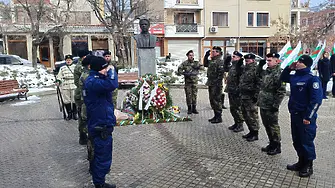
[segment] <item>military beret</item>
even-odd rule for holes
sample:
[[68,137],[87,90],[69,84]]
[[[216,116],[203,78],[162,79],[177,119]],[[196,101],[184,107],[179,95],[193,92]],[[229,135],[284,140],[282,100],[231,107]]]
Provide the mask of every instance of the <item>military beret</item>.
[[72,55],[66,55],[65,57],[65,61],[67,59],[71,59],[72,60],[73,59]]
[[190,53],[193,53],[193,50],[189,50],[186,54],[187,57]]
[[297,60],[300,62],[304,64],[308,67],[311,67],[313,63],[313,59],[308,55],[303,55]]
[[246,54],[244,57],[244,59],[255,59],[257,57],[253,54]]
[[111,55],[111,52],[109,51],[104,51],[103,56],[110,55]]
[[218,46],[215,46],[211,49],[215,50],[219,50],[218,51],[222,52],[222,48]]
[[234,51],[233,54],[234,55],[241,57],[243,57],[243,56],[240,52],[236,51]]
[[271,57],[275,58],[279,58],[281,56],[279,54],[272,52],[274,53],[269,53],[265,56],[269,58]]

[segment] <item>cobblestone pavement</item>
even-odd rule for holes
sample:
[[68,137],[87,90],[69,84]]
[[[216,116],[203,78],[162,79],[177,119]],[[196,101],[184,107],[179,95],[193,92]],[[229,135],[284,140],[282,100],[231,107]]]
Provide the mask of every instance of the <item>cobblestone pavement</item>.
[[[280,122],[282,137],[282,154],[275,156],[269,156],[261,152],[260,148],[268,143],[264,128],[261,124],[260,140],[252,143],[247,142],[240,137],[245,133],[233,133],[226,128],[233,123],[229,110],[224,110],[223,117],[224,123],[213,125],[206,120],[213,115],[209,106],[207,90],[203,89],[199,91],[199,115],[191,115],[194,121],[164,124],[117,127],[114,132],[114,140],[113,163],[111,172],[107,177],[107,182],[114,182],[120,187],[155,187],[159,188],[172,187],[288,187],[335,187],[335,161],[333,152],[335,141],[335,98],[325,101],[319,111],[318,126],[318,131],[316,140],[317,156],[315,163],[314,175],[310,178],[299,178],[296,173],[285,170],[286,164],[296,162],[297,158],[291,142],[289,115],[287,111],[287,98],[285,98],[280,110]],[[91,178],[88,172],[88,163],[86,159],[86,147],[78,145],[78,138],[77,125],[75,121],[65,122],[59,112],[56,95],[41,96],[40,102],[21,106],[13,106],[18,100],[0,103],[0,187],[18,188],[25,187],[31,188],[40,187],[60,188],[65,187],[92,187]],[[183,89],[172,89],[174,103],[182,107],[182,115],[186,114],[185,97]],[[123,96],[124,91],[119,91],[119,97]]]

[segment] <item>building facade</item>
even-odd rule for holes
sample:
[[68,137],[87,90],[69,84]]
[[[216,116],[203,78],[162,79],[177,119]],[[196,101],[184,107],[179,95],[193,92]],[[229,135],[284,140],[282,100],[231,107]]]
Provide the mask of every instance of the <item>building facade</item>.
[[[115,55],[112,37],[111,35],[96,17],[94,12],[86,1],[75,0],[71,7],[69,14],[69,18],[63,30],[64,34],[60,36],[55,35],[47,38],[39,45],[37,58],[38,57],[39,61],[47,67],[54,68],[55,62],[60,60],[59,48],[62,48],[63,54],[72,54],[73,56],[77,56],[79,50],[83,49],[97,51],[109,50]],[[10,6],[14,13],[13,12],[11,23],[12,23],[3,33],[4,49],[4,53],[17,55],[32,62],[32,45],[33,39],[31,33],[29,32],[30,24],[29,18],[18,2],[14,0],[10,2]],[[55,27],[55,24],[45,19],[40,22],[40,32],[44,33]],[[51,0],[45,0],[45,6],[52,7],[54,2]],[[66,7],[66,5],[62,5],[61,7]],[[61,9],[60,12],[65,11]],[[117,58],[114,55],[113,58]]]

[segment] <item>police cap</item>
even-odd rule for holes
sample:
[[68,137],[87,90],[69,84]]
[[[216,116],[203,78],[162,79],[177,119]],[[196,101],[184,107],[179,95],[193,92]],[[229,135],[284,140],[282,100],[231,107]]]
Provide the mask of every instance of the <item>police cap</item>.
[[108,64],[105,59],[101,57],[94,56],[91,58],[90,65],[91,70],[98,71],[99,71],[109,66],[108,65]]
[[233,55],[241,57],[243,57],[243,56],[240,52],[236,51],[235,52],[234,50]]
[[300,62],[304,64],[308,67],[311,67],[313,63],[313,59],[308,55],[303,55],[297,60]]
[[250,53],[251,54],[246,54],[244,57],[244,59],[254,59],[257,57],[255,55]]

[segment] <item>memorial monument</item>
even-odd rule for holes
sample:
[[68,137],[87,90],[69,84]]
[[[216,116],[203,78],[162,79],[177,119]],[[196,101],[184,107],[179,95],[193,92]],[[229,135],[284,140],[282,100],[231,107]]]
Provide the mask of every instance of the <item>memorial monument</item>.
[[137,49],[138,71],[139,76],[142,76],[148,73],[155,74],[156,74],[156,51],[155,53],[156,39],[157,37],[149,33],[150,23],[151,22],[147,19],[141,19],[139,23],[141,29],[141,33],[135,36],[136,45]]

